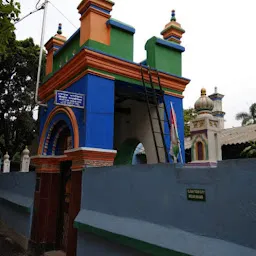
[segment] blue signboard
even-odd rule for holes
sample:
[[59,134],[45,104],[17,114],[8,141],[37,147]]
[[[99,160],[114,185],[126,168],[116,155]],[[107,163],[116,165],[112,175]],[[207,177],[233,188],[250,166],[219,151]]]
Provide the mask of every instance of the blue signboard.
[[84,94],[80,94],[66,91],[60,91],[56,90],[55,93],[55,104],[58,105],[73,107],[80,108],[84,108],[85,103],[85,99]]

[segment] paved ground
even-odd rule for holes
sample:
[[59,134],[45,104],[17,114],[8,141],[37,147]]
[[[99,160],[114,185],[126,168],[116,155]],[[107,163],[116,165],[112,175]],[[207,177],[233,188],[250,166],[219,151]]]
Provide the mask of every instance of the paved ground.
[[64,252],[60,251],[51,251],[53,252],[48,252],[43,255],[45,256],[66,256],[66,254]]
[[26,255],[22,249],[11,240],[5,237],[0,234],[0,256],[26,256]]

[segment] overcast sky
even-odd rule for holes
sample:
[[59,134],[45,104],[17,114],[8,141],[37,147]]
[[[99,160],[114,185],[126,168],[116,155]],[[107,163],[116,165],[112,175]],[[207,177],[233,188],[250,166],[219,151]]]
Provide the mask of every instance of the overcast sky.
[[[236,113],[242,111],[248,111],[249,106],[256,101],[256,32],[255,28],[256,20],[255,9],[256,5],[254,0],[239,1],[235,0],[160,0],[156,1],[150,0],[115,0],[115,5],[112,12],[112,17],[136,27],[134,47],[134,61],[139,62],[146,58],[144,47],[147,40],[153,36],[160,37],[160,33],[171,17],[171,10],[175,8],[177,20],[187,32],[183,35],[182,44],[186,49],[183,55],[183,76],[192,80],[184,92],[184,108],[193,107],[194,103],[200,95],[200,89],[204,86],[209,94],[214,93],[214,87],[218,86],[218,92],[224,94],[223,109],[226,113],[226,120],[225,127],[239,126],[240,122],[235,120]],[[50,0],[71,22],[67,21],[50,3],[48,11],[45,42],[56,33],[59,22],[63,24],[63,34],[69,38],[80,24],[77,7],[81,0]],[[39,44],[40,40],[42,17],[43,11],[32,15],[18,24],[16,33],[18,39],[24,39],[31,36]],[[37,0],[20,0],[22,13],[22,17],[34,9]]]

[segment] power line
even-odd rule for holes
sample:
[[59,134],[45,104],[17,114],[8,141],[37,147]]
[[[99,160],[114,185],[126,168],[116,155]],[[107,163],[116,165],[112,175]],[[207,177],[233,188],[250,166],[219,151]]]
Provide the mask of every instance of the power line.
[[17,24],[28,17],[36,12],[41,10],[44,9],[44,5],[42,5],[38,8],[37,8],[29,13],[23,17],[14,22],[12,25],[8,26],[5,30],[1,31],[0,32],[3,33],[10,29],[12,26]]
[[42,5],[38,8],[37,8],[29,13],[29,14],[26,15],[14,23],[14,25],[15,25],[21,21],[28,17],[34,13],[40,10],[44,9],[44,5]]
[[59,9],[51,2],[49,1],[50,4],[64,17],[73,27],[77,29],[78,27],[73,24]]

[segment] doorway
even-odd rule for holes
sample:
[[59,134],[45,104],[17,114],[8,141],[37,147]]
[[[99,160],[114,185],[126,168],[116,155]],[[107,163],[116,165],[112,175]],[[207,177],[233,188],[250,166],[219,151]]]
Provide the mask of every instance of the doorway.
[[67,248],[68,239],[68,235],[69,219],[70,221],[69,214],[69,209],[71,197],[71,171],[72,161],[64,161],[66,162],[61,162],[60,167],[60,187],[59,208],[57,225],[56,242],[57,248],[65,252],[66,252]]

